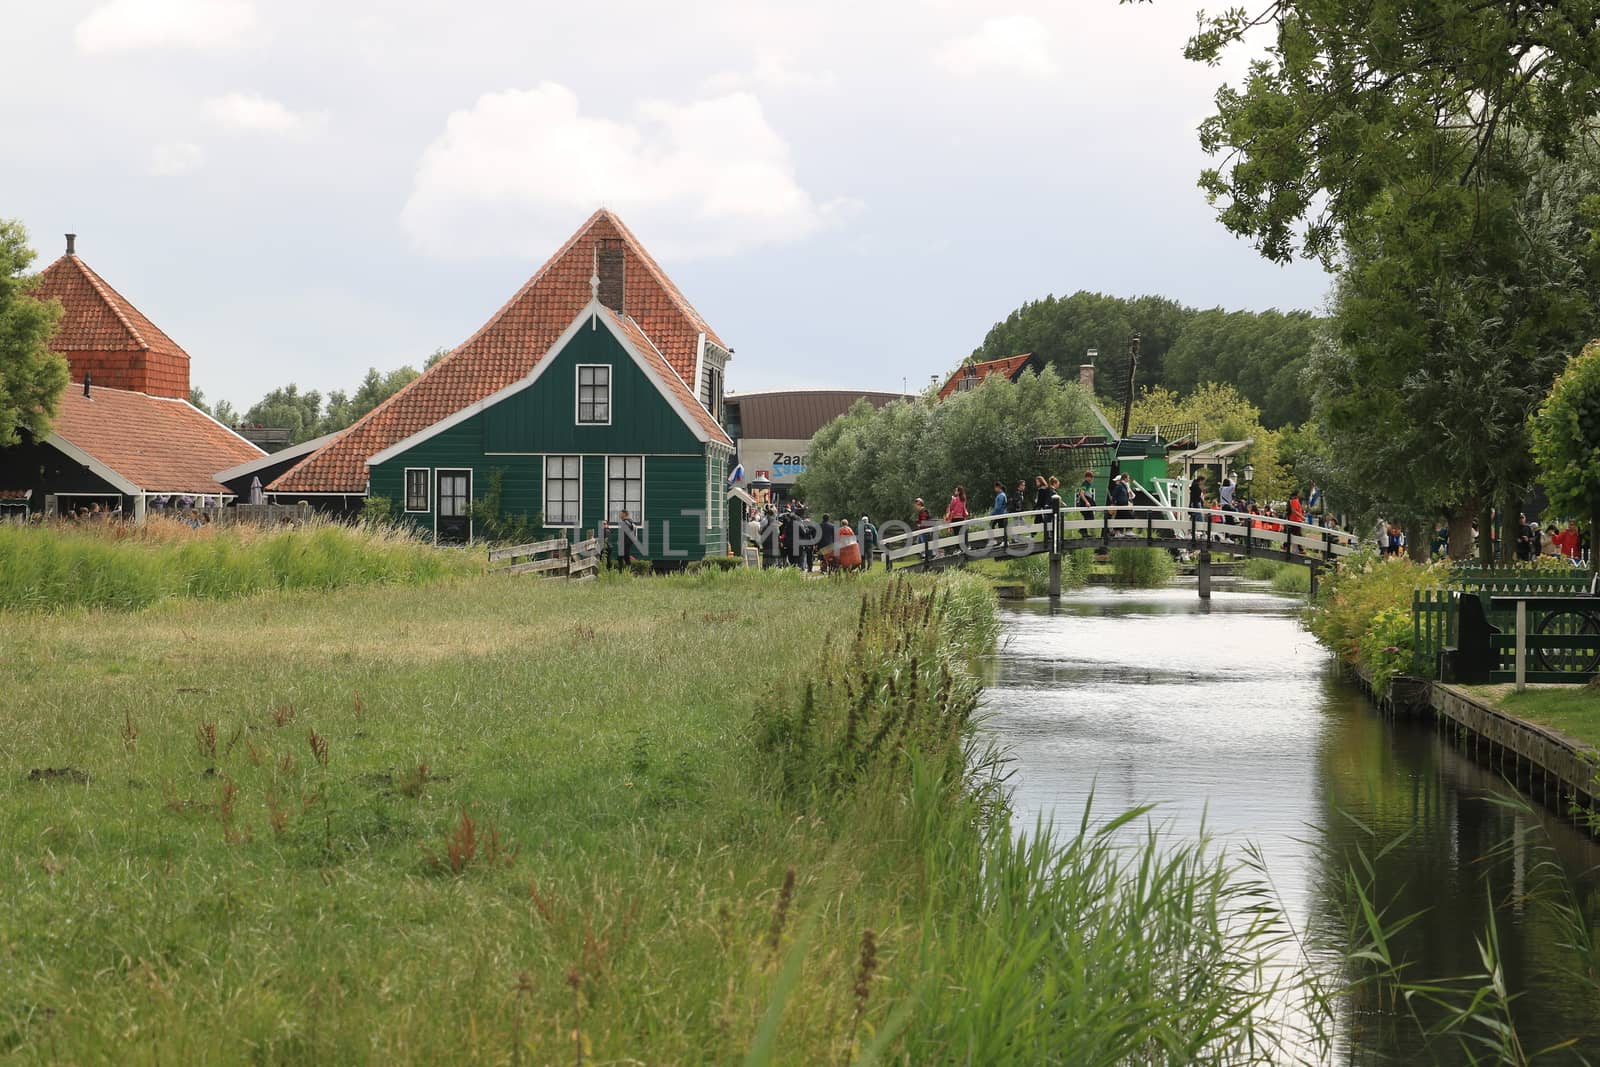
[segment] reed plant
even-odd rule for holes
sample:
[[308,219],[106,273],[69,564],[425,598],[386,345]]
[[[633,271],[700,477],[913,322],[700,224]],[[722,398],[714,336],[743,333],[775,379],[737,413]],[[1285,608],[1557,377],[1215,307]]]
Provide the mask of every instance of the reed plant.
[[1140,588],[1157,588],[1169,584],[1176,575],[1176,564],[1170,552],[1164,549],[1148,548],[1113,548],[1110,554],[1113,582],[1118,585]]
[[1270,580],[1274,592],[1289,594],[1309,594],[1311,587],[1311,575],[1309,567],[1298,564],[1281,564]]
[[311,589],[329,590],[364,584],[424,582],[481,571],[482,557],[466,551],[435,548],[407,532],[392,527],[343,525],[325,522],[266,528],[244,525],[190,527],[170,519],[153,518],[141,525],[0,525],[0,610],[57,610],[77,607],[132,611],[165,599],[230,599],[270,590]]

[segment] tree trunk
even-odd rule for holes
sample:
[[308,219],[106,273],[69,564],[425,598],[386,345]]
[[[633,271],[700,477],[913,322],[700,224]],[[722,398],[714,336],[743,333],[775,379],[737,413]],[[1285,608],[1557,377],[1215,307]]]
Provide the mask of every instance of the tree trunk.
[[1518,562],[1516,552],[1518,539],[1520,535],[1520,504],[1515,493],[1507,491],[1503,500],[1500,518],[1500,536],[1501,540],[1500,561],[1504,566],[1514,566]]
[[1464,561],[1470,559],[1473,550],[1471,528],[1473,515],[1478,506],[1476,501],[1471,501],[1447,511],[1448,542],[1447,553],[1451,561]]
[[1493,525],[1493,513],[1491,505],[1485,504],[1479,517],[1478,556],[1480,564],[1485,567],[1493,566],[1494,560],[1492,537]]
[[1407,521],[1404,525],[1407,555],[1413,562],[1426,563],[1431,556],[1431,546],[1432,528],[1430,523],[1414,519]]

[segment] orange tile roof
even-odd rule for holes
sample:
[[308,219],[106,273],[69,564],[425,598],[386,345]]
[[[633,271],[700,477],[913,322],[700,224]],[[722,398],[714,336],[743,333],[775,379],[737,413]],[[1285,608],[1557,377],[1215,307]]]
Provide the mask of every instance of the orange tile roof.
[[664,380],[668,388],[713,441],[733,448],[733,443],[722,427],[700,401],[695,393],[656,347],[637,322],[625,315],[619,315],[607,307],[606,312],[645,358],[656,362],[656,374]]
[[977,363],[965,363],[953,373],[937,394],[943,400],[957,391],[959,381],[966,376],[969,368],[975,372],[974,376],[980,381],[993,374],[999,374],[1014,381],[1021,371],[1033,358],[1032,353],[1025,353],[1013,356]]
[[100,385],[186,399],[189,394],[189,355],[75,254],[62,255],[42,272],[31,294],[40,299],[57,299],[65,311],[49,347],[68,358],[73,381],[81,382],[87,372]]
[[215,480],[214,473],[264,455],[262,451],[183,400],[152,396],[137,392],[93,386],[87,398],[79,388],[67,389],[53,424],[53,433],[107,466],[144,491],[160,493],[226,493],[230,491]]
[[[335,442],[311,455],[277,479],[267,488],[279,492],[363,493],[367,484],[367,458],[525,377],[589,302],[599,240],[621,239],[625,255],[623,309],[653,343],[653,347],[685,382],[695,377],[700,332],[721,347],[727,348],[622,223],[604,208],[593,215],[482,328],[445,358],[353,425]],[[701,406],[690,391],[692,405]]]

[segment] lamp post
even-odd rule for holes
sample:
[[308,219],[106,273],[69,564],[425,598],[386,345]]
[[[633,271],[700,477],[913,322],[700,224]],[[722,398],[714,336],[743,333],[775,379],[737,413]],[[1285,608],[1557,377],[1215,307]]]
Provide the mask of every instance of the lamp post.
[[1253,504],[1253,493],[1252,486],[1255,470],[1253,465],[1246,464],[1243,469],[1243,476],[1246,486],[1246,497],[1248,503]]

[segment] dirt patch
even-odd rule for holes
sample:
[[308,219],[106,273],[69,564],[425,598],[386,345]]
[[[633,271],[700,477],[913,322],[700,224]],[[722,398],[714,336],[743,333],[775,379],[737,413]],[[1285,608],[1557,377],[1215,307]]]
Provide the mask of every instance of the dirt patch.
[[27,781],[44,782],[68,782],[74,784],[88,784],[91,780],[91,776],[87,773],[71,767],[61,768],[33,768],[27,775]]

